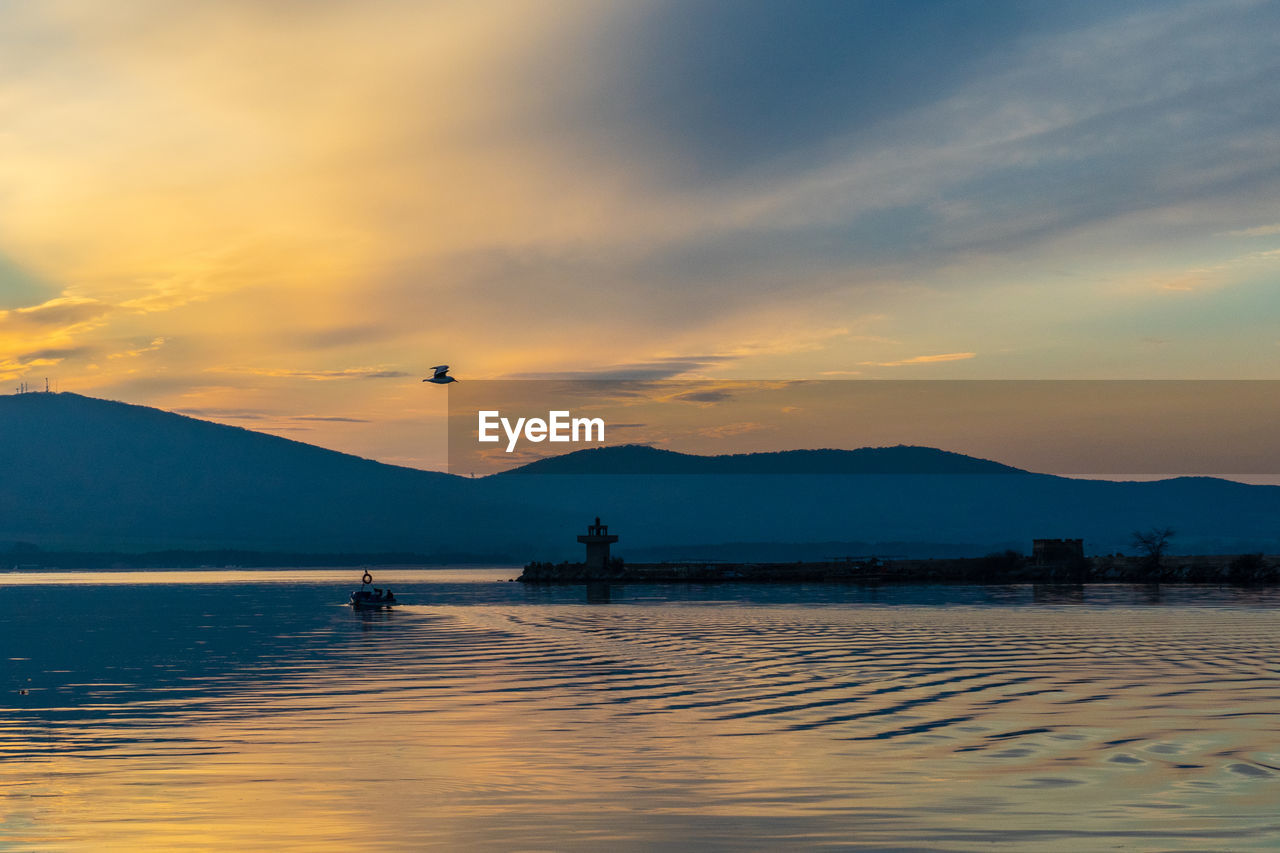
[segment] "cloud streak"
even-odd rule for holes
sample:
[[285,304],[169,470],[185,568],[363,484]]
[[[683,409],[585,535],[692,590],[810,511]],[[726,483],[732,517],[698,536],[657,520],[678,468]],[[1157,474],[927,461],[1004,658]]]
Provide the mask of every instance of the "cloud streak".
[[208,370],[217,373],[240,374],[271,378],[298,379],[312,381],[327,381],[351,379],[396,379],[410,377],[409,373],[384,367],[358,367],[326,370],[322,369],[316,370],[284,368],[214,367]]
[[611,365],[589,370],[572,370],[539,372],[535,371],[514,373],[504,378],[540,380],[579,380],[650,381],[676,378],[708,368],[719,366],[734,360],[734,355],[715,355],[673,356],[633,363]]
[[860,362],[868,366],[891,367],[910,366],[952,362],[976,358],[977,354],[973,352],[958,352],[932,355],[923,355],[894,361],[876,362]]
[[148,345],[109,354],[108,358],[112,359],[123,358],[133,358],[149,352],[154,352],[160,349],[166,343],[165,338],[161,337],[156,337]]
[[96,299],[61,296],[36,305],[0,312],[0,326],[6,325],[14,327],[49,327],[54,326],[69,327],[95,320],[110,312],[111,306]]

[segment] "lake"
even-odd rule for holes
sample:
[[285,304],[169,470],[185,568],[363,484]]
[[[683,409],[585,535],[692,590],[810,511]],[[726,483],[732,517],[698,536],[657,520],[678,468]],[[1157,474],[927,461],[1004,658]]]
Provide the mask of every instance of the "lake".
[[372,570],[405,603],[391,612],[354,612],[343,604],[361,570],[0,573],[7,606],[0,614],[0,850],[253,849],[366,850],[933,849],[1275,849],[1280,843],[1280,591],[1200,587],[1069,587],[641,586],[592,590],[507,583],[519,569]]

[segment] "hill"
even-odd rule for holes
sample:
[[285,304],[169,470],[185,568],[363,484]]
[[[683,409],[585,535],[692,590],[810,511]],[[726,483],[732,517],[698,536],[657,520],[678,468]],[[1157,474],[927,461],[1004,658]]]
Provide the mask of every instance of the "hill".
[[1029,472],[1000,463],[927,447],[901,445],[890,447],[869,447],[852,450],[834,449],[797,450],[704,456],[683,453],[641,445],[616,446],[585,449],[535,461],[494,476],[514,474],[758,474],[762,475],[785,474],[829,475],[844,474],[1025,474]]
[[[4,472],[0,490],[0,540],[31,542],[46,548],[154,549],[159,548],[245,548],[291,550],[367,550],[370,543],[380,549],[425,552],[449,550],[442,541],[461,542],[491,553],[471,516],[507,512],[507,508],[491,506],[460,478],[384,464],[282,438],[148,408],[67,393],[33,393],[0,397],[0,435]],[[523,546],[522,536],[508,541]],[[531,517],[524,508],[518,518]]]

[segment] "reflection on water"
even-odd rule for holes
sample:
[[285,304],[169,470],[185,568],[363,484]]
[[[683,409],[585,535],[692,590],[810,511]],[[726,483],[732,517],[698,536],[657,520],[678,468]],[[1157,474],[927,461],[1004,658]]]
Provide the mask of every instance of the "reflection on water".
[[394,612],[343,608],[352,572],[191,573],[0,576],[13,603],[1,616],[0,847],[84,850],[165,848],[452,849],[818,848],[835,846],[982,849],[1001,842],[1017,849],[1265,849],[1279,834],[1280,740],[1273,723],[1280,710],[1280,613],[1274,591],[1114,587],[639,587],[531,589],[504,581],[512,571],[376,572],[407,604]]

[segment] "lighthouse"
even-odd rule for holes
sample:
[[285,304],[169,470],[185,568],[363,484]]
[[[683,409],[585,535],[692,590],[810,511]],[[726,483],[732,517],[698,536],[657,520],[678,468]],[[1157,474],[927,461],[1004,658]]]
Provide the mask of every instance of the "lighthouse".
[[584,544],[586,548],[586,553],[584,565],[587,570],[603,570],[608,567],[610,559],[610,545],[618,540],[618,536],[609,534],[607,525],[601,524],[600,518],[596,516],[594,524],[589,525],[587,534],[577,536],[577,541]]

